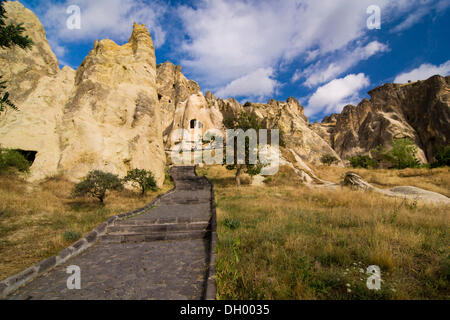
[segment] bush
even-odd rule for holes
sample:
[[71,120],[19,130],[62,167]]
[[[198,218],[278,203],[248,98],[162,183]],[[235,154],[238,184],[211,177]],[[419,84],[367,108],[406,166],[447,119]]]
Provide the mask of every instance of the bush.
[[81,233],[79,232],[71,231],[67,231],[63,233],[62,236],[63,237],[65,241],[74,241],[78,240],[81,236]]
[[363,155],[357,155],[359,156],[354,156],[349,159],[350,163],[350,165],[354,168],[377,168],[378,166],[378,162],[370,157],[371,156]]
[[430,168],[434,168],[446,166],[450,166],[450,144],[449,146],[443,147],[442,147],[438,150],[436,155],[435,158],[436,160],[432,163],[430,164]]
[[122,190],[123,188],[122,182],[117,175],[110,173],[103,172],[99,170],[92,170],[84,180],[77,184],[76,184],[72,194],[74,197],[81,196],[89,195],[99,199],[102,204],[106,195],[107,190]]
[[11,168],[14,168],[22,172],[28,172],[30,167],[30,164],[26,158],[19,152],[15,150],[7,149],[0,149],[0,172],[6,171],[7,170]]
[[392,148],[384,154],[386,160],[392,164],[394,168],[398,169],[413,168],[420,167],[420,163],[416,156],[417,152],[417,148],[412,140],[406,138],[401,139],[392,139]]
[[328,154],[326,154],[322,156],[320,160],[323,164],[330,166],[330,165],[338,162],[338,160],[335,156]]
[[136,187],[141,189],[141,194],[144,195],[147,190],[151,190],[155,191],[158,189],[153,175],[152,172],[142,169],[135,169],[128,171],[126,176],[124,177],[123,181],[126,182],[130,182]]

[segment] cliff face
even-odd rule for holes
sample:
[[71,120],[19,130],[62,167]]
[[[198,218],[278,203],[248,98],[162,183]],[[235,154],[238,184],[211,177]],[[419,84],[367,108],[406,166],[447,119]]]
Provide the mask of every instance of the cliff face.
[[257,103],[242,105],[233,98],[224,100],[216,97],[210,92],[202,93],[198,84],[183,75],[181,67],[168,62],[156,66],[155,52],[151,37],[145,26],[135,24],[129,42],[121,46],[110,40],[96,41],[93,49],[76,71],[68,67],[59,70],[58,62],[47,41],[44,29],[35,15],[17,2],[7,2],[5,6],[9,19],[17,23],[23,22],[28,34],[35,43],[32,50],[12,49],[0,50],[0,68],[12,97],[20,112],[9,110],[0,115],[0,146],[37,152],[29,180],[37,180],[57,174],[64,174],[74,180],[78,180],[94,168],[122,175],[132,168],[141,168],[153,171],[159,186],[164,181],[165,150],[173,149],[177,142],[176,129],[186,129],[190,131],[193,120],[202,134],[213,128],[224,132],[223,118],[236,117],[242,112],[251,113],[269,128],[278,128],[283,131],[286,148],[302,161],[319,163],[322,155],[329,154],[342,159],[358,154],[365,153],[381,144],[389,145],[392,138],[410,137],[419,146],[419,158],[424,162],[432,160],[436,148],[448,144],[450,139],[450,77],[435,76],[427,80],[406,85],[388,84],[370,91],[371,100],[364,99],[358,106],[346,106],[342,113],[329,116],[320,124],[310,124],[304,113],[304,109],[293,97],[284,102],[272,100],[265,104]]
[[[2,70],[6,64],[12,71],[4,77],[8,82],[8,91],[19,93],[14,100],[20,112],[9,110],[0,116],[0,144],[4,147],[38,152],[31,168],[30,180],[36,180],[61,173],[77,181],[93,169],[99,169],[124,176],[129,168],[139,168],[152,170],[159,185],[163,182],[164,176],[165,156],[162,135],[161,120],[156,83],[156,59],[152,40],[145,26],[135,24],[133,32],[127,45],[119,46],[109,39],[96,42],[94,48],[76,71],[66,67],[60,70],[46,39],[42,26],[36,16],[17,2],[8,2],[5,7],[10,18],[17,22],[26,22],[26,29],[35,44],[31,52],[18,49],[2,50],[0,54]],[[27,89],[23,87],[23,83],[27,84]]]
[[[357,107],[349,105],[345,107],[341,114],[336,116],[336,124],[332,126],[330,140],[331,145],[342,158],[362,153],[366,153],[379,145],[389,146],[392,138],[402,138],[407,137],[413,140],[419,148],[418,158],[425,163],[434,159],[436,148],[450,144],[450,77],[434,76],[427,80],[404,85],[394,84],[386,84],[369,92],[371,99],[362,101]],[[323,125],[330,125],[329,119],[324,120]]]

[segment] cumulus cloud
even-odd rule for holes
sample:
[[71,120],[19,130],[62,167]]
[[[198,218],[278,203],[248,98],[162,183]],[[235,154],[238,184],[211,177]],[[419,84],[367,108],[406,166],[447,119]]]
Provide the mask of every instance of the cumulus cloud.
[[[311,68],[304,73],[298,71],[292,75],[292,81],[297,81],[303,77],[307,79],[305,84],[309,86],[319,85],[339,76],[362,60],[368,59],[376,53],[388,51],[388,46],[377,41],[367,42],[367,7],[374,4],[372,0],[348,0],[344,1],[328,0],[315,1],[305,0],[286,0],[282,1],[264,0],[200,0],[193,6],[179,6],[178,11],[186,36],[180,44],[181,63],[189,75],[202,83],[206,83],[212,91],[221,92],[232,82],[261,69],[272,69],[277,71],[300,59],[305,63],[312,63]],[[399,18],[421,7],[421,0],[378,0],[376,4],[381,7],[383,24],[395,22]],[[435,5],[439,0],[429,0]]]
[[[135,0],[67,0],[64,2],[47,2],[40,7],[36,7],[36,11],[41,12],[41,18],[51,41],[52,46],[58,56],[63,57],[66,51],[62,44],[76,42],[83,43],[95,41],[93,40],[108,38],[118,41],[127,41],[131,34],[133,22],[144,23],[151,29],[156,47],[158,47],[165,43],[166,33],[161,26],[160,19],[166,11],[165,6],[156,1],[150,5],[142,0],[133,1]],[[80,7],[81,11],[81,29],[69,29],[66,23],[71,14],[66,13],[70,5],[76,5]]]
[[310,66],[304,70],[297,70],[292,77],[293,83],[301,78],[307,78],[303,85],[308,87],[312,87],[326,82],[337,77],[356,65],[361,61],[366,60],[378,53],[390,50],[388,46],[377,41],[372,41],[366,45],[357,47],[351,50],[344,50],[337,58],[333,56],[327,59],[324,59]]
[[394,79],[394,83],[406,83],[409,81],[425,80],[434,75],[439,75],[446,76],[450,74],[450,59],[448,61],[438,66],[426,63],[411,71],[400,74]]
[[365,74],[360,73],[358,74],[351,74],[343,78],[333,80],[317,89],[313,95],[311,96],[305,109],[305,115],[310,116],[323,112],[327,113],[340,112],[346,104],[356,104],[360,101],[359,94],[360,90],[370,85],[370,80]]
[[[190,75],[202,82],[208,83],[212,89],[219,91],[231,82],[257,70],[271,68],[275,70],[282,64],[288,64],[296,58],[301,57],[311,61],[329,53],[346,48],[349,44],[362,37],[367,30],[366,23],[367,17],[366,10],[369,5],[373,4],[373,0],[349,0],[345,1],[325,0],[317,1],[295,0],[278,1],[258,0],[239,1],[235,0],[203,0],[195,7],[182,6],[178,11],[189,39],[180,44],[181,51],[186,57],[181,62]],[[380,0],[378,5],[385,7],[391,2],[387,0]],[[335,70],[330,74],[336,74]]]
[[262,68],[255,71],[235,80],[231,82],[223,88],[217,91],[217,95],[224,98],[233,97],[250,97],[258,99],[256,100],[261,100],[269,96],[273,95],[276,89],[280,85],[277,81],[272,78],[273,74],[273,70],[270,68],[264,69]]

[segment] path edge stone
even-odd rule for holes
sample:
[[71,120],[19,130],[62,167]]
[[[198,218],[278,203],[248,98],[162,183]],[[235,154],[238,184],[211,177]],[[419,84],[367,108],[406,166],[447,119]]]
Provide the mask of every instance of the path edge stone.
[[[204,177],[210,185],[211,191],[211,208],[210,231],[210,247],[208,261],[209,262],[207,275],[203,300],[216,300],[217,294],[217,287],[215,271],[216,250],[217,240],[217,221],[215,200],[214,185],[208,178]],[[198,168],[195,165],[194,170],[195,175],[198,176],[196,169]]]
[[176,189],[176,185],[174,183],[174,187],[165,193],[159,195],[148,204],[141,208],[137,209],[111,217],[88,233],[82,238],[77,241],[70,246],[62,250],[56,255],[41,261],[23,271],[9,277],[1,281],[0,282],[0,299],[3,299],[10,294],[37,277],[49,271],[55,267],[64,263],[71,258],[79,254],[95,244],[101,235],[105,234],[107,227],[114,225],[116,221],[121,220],[140,213],[155,205],[163,196],[173,193]]

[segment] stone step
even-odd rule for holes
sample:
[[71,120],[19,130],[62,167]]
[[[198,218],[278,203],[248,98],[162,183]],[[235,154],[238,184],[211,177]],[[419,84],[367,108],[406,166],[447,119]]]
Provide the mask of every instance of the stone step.
[[157,232],[149,234],[108,234],[100,236],[99,242],[104,243],[130,243],[147,242],[158,241],[181,240],[191,240],[207,238],[209,235],[209,231],[203,230],[192,230],[194,231],[182,232]]
[[108,227],[108,233],[121,234],[148,234],[158,232],[186,231],[197,230],[205,230],[209,227],[209,222],[182,223],[175,223],[153,224],[145,224],[145,220],[141,225],[128,225],[124,224],[112,226]]
[[144,216],[139,216],[132,219],[129,219],[116,222],[116,226],[122,225],[127,226],[146,226],[158,224],[167,224],[200,223],[206,223],[206,219],[202,217],[183,216],[175,217],[177,216],[167,217],[148,216],[142,215]]

